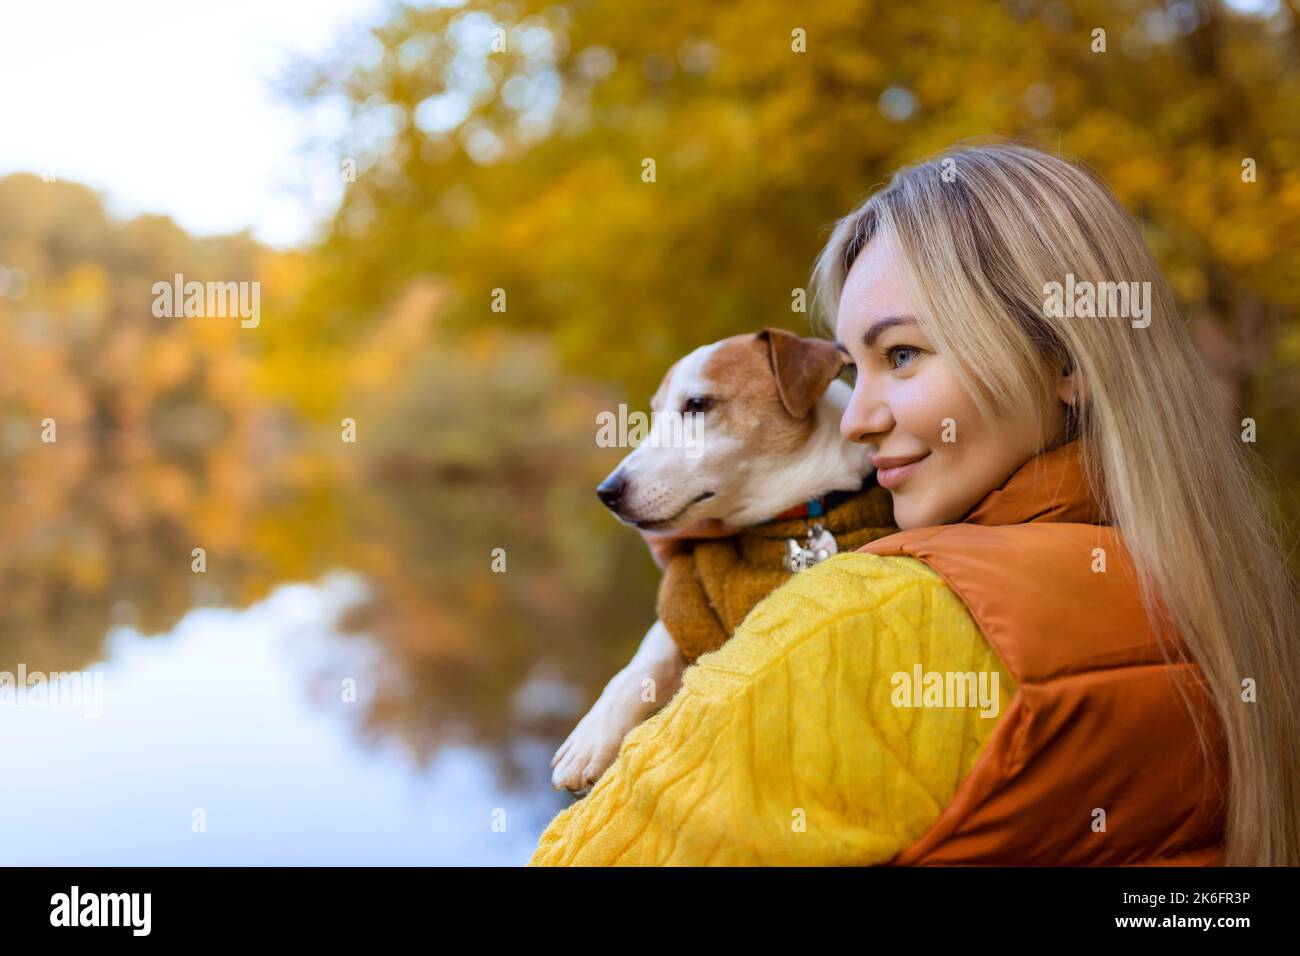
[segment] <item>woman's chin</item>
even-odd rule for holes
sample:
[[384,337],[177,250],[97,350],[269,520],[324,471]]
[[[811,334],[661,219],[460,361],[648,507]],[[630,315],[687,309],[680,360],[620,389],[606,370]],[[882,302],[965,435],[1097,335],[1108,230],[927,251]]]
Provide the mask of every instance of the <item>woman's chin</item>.
[[893,522],[901,530],[908,530],[921,526],[915,513],[917,509],[913,507],[904,494],[890,493],[893,500]]
[[929,527],[950,523],[955,520],[946,516],[944,509],[935,507],[914,491],[907,493],[897,493],[893,495],[893,512],[895,525],[901,530],[908,530]]

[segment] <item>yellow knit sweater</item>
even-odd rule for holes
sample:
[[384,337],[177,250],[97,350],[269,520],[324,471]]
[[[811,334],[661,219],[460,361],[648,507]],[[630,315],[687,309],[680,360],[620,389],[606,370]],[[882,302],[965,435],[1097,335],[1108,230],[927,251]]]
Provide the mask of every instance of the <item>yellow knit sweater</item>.
[[924,672],[997,672],[1000,716],[1016,691],[1012,678],[983,637],[967,610],[938,574],[916,559],[845,552],[795,576],[757,605],[727,643],[686,670],[681,689],[664,709],[627,735],[616,760],[585,798],[559,813],[543,834],[529,865],[864,865],[884,863],[918,839],[938,818],[992,733],[998,717],[982,717],[978,708],[894,707],[892,676],[921,666]]

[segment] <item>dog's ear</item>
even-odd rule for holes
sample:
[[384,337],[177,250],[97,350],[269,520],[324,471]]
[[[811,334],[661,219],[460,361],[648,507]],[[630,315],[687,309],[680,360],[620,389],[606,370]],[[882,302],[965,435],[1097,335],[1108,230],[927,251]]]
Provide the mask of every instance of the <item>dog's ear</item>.
[[766,342],[779,396],[785,408],[793,417],[801,419],[806,417],[830,383],[840,372],[843,366],[843,356],[833,343],[821,339],[800,337],[790,332],[774,328],[766,328],[755,335]]

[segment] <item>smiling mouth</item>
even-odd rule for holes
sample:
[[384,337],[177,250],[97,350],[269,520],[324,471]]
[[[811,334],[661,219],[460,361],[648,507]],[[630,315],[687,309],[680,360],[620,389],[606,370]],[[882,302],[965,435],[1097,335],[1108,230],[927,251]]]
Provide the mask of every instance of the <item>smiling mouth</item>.
[[877,483],[888,490],[896,487],[909,477],[929,456],[928,452],[927,454],[919,458],[889,467],[877,468],[876,477]]
[[642,520],[633,522],[634,526],[641,530],[652,531],[663,530],[670,526],[696,504],[715,496],[715,492],[707,491],[698,496],[690,502],[674,515],[668,518],[655,520]]

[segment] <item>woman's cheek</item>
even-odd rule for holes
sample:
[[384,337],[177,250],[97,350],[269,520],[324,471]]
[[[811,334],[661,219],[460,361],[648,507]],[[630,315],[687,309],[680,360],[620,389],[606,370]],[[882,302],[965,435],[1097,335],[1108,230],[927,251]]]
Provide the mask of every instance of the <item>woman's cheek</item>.
[[946,364],[934,358],[907,383],[916,391],[908,398],[924,417],[928,427],[921,434],[934,452],[951,453],[959,450],[961,444],[978,437],[979,421],[976,407]]
[[926,527],[960,520],[977,498],[983,479],[978,454],[973,454],[982,444],[977,411],[953,376],[936,362],[929,368],[918,370],[918,374],[898,383],[894,404],[899,429],[912,439],[907,449],[930,452],[926,463],[895,498],[896,521],[900,527]]
[[897,393],[893,404],[896,421],[903,426],[902,430],[933,452],[942,450],[945,443],[952,443],[957,410],[952,396],[942,381],[930,381],[936,376],[916,375],[898,383]]

